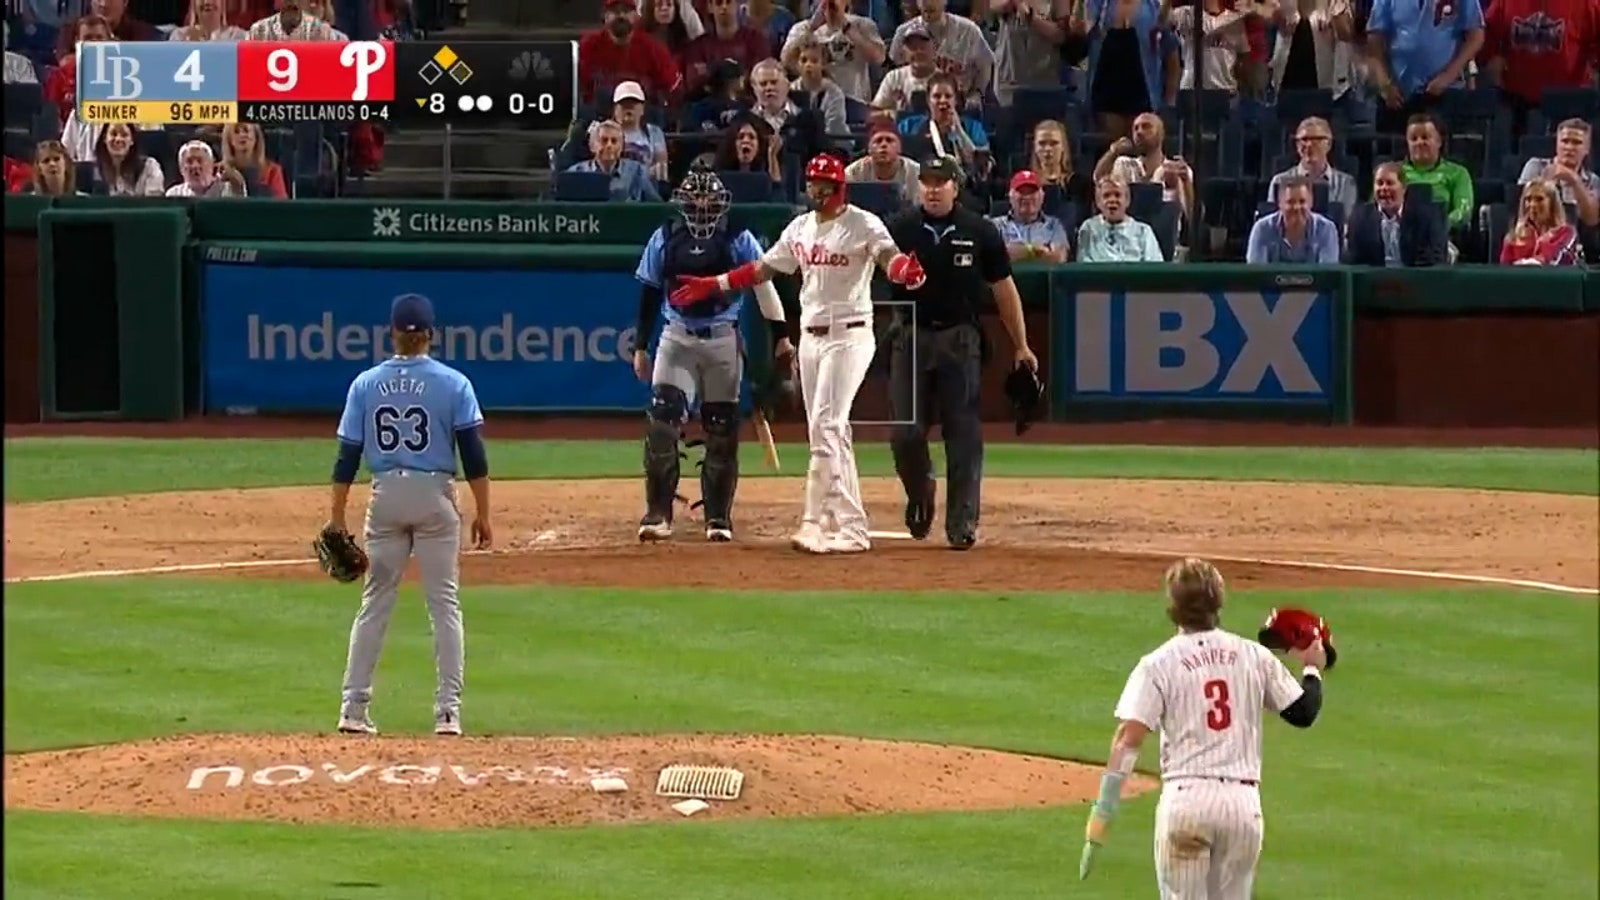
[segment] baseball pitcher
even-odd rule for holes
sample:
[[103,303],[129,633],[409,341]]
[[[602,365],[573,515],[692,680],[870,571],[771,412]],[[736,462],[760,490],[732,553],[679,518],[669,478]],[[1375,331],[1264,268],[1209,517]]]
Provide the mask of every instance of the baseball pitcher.
[[354,378],[337,431],[340,447],[334,470],[330,528],[346,533],[345,514],[349,490],[363,458],[373,478],[365,524],[366,551],[370,561],[363,588],[362,604],[352,626],[338,731],[353,734],[377,733],[368,713],[373,680],[403,572],[413,554],[417,560],[433,632],[436,665],[435,734],[461,735],[460,707],[464,664],[463,629],[457,594],[461,523],[455,492],[456,451],[459,447],[462,471],[473,494],[477,510],[471,526],[471,541],[482,550],[491,546],[488,461],[480,430],[484,420],[472,384],[463,374],[428,355],[434,324],[433,306],[424,296],[404,295],[393,301],[390,324],[396,355]]
[[1080,879],[1086,878],[1118,808],[1123,780],[1131,773],[1146,736],[1159,730],[1162,789],[1155,820],[1155,868],[1162,900],[1250,900],[1263,837],[1260,785],[1263,714],[1268,708],[1296,728],[1310,728],[1322,707],[1321,669],[1328,666],[1323,633],[1285,649],[1303,668],[1298,682],[1265,645],[1220,629],[1219,618],[1224,598],[1224,579],[1212,564],[1192,557],[1173,564],[1165,574],[1167,614],[1179,633],[1137,663],[1114,711],[1119,720],[1097,801],[1092,805],[1080,867]]
[[[731,513],[738,480],[739,404],[743,364],[740,341],[740,318],[748,292],[742,291],[683,301],[671,294],[683,280],[713,275],[760,259],[764,250],[748,229],[733,233],[726,222],[732,196],[711,170],[690,171],[672,197],[680,216],[653,232],[643,251],[635,275],[642,286],[633,360],[636,375],[653,386],[644,442],[645,511],[637,532],[641,543],[671,538],[674,502],[680,478],[679,441],[696,397],[705,434],[701,484],[706,540],[725,543],[733,538]],[[762,315],[771,324],[776,357],[781,361],[792,353],[780,298],[769,283],[754,288]],[[658,311],[666,319],[653,367],[644,348],[654,331]]]

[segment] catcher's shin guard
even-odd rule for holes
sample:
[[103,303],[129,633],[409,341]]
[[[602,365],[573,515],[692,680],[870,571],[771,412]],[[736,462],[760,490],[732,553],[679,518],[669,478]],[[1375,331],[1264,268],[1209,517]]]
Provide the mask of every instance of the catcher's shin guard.
[[680,477],[680,458],[679,444],[682,426],[687,408],[687,396],[679,389],[669,385],[656,386],[648,414],[643,458],[647,515],[670,523]]
[[700,414],[706,432],[704,457],[701,467],[701,486],[704,517],[707,523],[729,523],[739,475],[738,443],[739,439],[739,421],[737,403],[704,403]]

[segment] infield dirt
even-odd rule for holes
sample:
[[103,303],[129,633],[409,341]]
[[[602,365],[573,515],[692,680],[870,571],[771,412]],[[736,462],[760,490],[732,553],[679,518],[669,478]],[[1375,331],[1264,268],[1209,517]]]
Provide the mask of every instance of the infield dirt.
[[[1108,480],[992,479],[986,482],[981,544],[968,554],[945,550],[939,525],[929,542],[881,539],[870,554],[819,558],[794,553],[784,541],[798,516],[803,485],[798,479],[748,478],[739,490],[736,544],[706,545],[687,511],[671,544],[640,547],[633,538],[642,495],[635,480],[532,481],[496,483],[494,514],[500,550],[464,557],[462,581],[468,600],[474,585],[532,583],[628,587],[698,586],[735,589],[1136,590],[1155,592],[1168,556],[1189,554],[1329,562],[1537,580],[1593,589],[1600,566],[1600,524],[1593,498],[1504,492],[1302,484]],[[820,736],[657,736],[430,739],[198,735],[113,746],[6,756],[6,808],[443,828],[560,825],[681,818],[653,790],[660,767],[676,763],[731,765],[748,775],[744,796],[696,815],[705,818],[995,809],[1086,802],[1096,791],[1096,771],[1079,764],[986,750]],[[322,579],[307,550],[327,502],[324,487],[140,495],[6,506],[5,576],[11,578],[212,562],[288,561],[283,565],[189,573],[224,578]],[[1441,585],[1393,575],[1224,562],[1222,568],[1234,588]],[[866,479],[862,485],[876,528],[901,530],[901,493],[892,479]],[[588,780],[595,773],[616,773],[630,785],[624,794],[596,794]],[[356,521],[366,496],[358,489],[350,507]]]
[[[643,498],[636,480],[528,481],[495,484],[494,515],[499,552],[463,559],[463,585],[537,583],[630,587],[698,586],[743,589],[1149,590],[1157,587],[1165,556],[1190,554],[1315,561],[1529,579],[1593,588],[1600,565],[1600,522],[1592,497],[1507,492],[1314,484],[1067,479],[988,479],[979,548],[963,555],[945,549],[940,523],[928,542],[880,540],[871,554],[818,558],[795,554],[783,540],[798,522],[803,486],[797,478],[748,478],[741,484],[736,512],[737,543],[707,546],[699,532],[698,514],[682,513],[674,542],[642,547],[633,538]],[[309,541],[323,521],[327,491],[318,487],[134,495],[6,506],[5,577],[202,563],[307,560],[301,565],[216,570],[218,577],[314,579],[324,577],[309,560]],[[1419,582],[1393,576],[1225,563],[1230,582],[1242,587],[1381,586]],[[862,480],[875,528],[902,532],[902,493],[893,479]],[[351,500],[352,520],[358,522],[366,497],[359,487]]]

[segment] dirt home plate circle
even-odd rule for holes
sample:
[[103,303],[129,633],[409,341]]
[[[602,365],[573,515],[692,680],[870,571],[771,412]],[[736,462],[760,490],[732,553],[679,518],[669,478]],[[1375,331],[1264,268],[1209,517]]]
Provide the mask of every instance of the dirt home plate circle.
[[[839,558],[801,556],[786,547],[799,479],[751,477],[740,486],[738,542],[722,546],[684,540],[664,549],[637,544],[638,484],[627,480],[514,481],[495,484],[496,527],[503,550],[463,557],[462,584],[543,584],[665,588],[679,586],[788,590],[847,586],[855,590],[980,590],[997,599],[1020,590],[1158,592],[1160,573],[1171,555],[1306,562],[1323,568],[1242,562],[1222,563],[1231,586],[1242,590],[1355,586],[1429,586],[1417,573],[1466,573],[1488,579],[1577,586],[1600,567],[1591,498],[1529,493],[1315,484],[1019,478],[987,481],[980,546],[968,555],[909,540],[877,539],[873,552]],[[1097,792],[1098,767],[1018,753],[825,735],[769,736],[751,734],[428,738],[197,734],[113,745],[6,755],[6,808],[293,822],[334,822],[439,829],[685,820],[675,798],[656,795],[658,775],[670,766],[726,767],[743,775],[737,800],[713,801],[692,820],[1016,808],[1085,803]],[[313,487],[148,494],[8,505],[5,578],[34,580],[136,571],[219,558],[185,577],[324,581],[302,544],[306,511],[325,503],[326,488]],[[862,495],[876,528],[899,522],[903,495],[893,479],[866,478]],[[1152,788],[1148,782],[1129,781],[1130,796]],[[596,781],[625,784],[625,790],[597,790]],[[359,486],[351,505],[367,502]]]

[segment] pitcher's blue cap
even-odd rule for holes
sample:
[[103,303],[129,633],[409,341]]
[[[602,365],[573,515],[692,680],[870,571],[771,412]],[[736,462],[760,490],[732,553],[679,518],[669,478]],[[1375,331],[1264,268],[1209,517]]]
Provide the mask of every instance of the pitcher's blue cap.
[[394,298],[391,310],[391,329],[403,332],[416,332],[431,331],[434,326],[434,311],[430,300],[422,295],[414,294],[406,294]]

